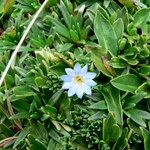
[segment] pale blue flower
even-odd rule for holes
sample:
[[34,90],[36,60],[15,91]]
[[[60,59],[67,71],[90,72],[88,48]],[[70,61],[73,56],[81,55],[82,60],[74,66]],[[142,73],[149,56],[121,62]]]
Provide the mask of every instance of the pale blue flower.
[[92,87],[96,85],[96,82],[92,80],[96,77],[96,73],[92,72],[88,72],[88,67],[86,64],[82,69],[81,66],[78,62],[77,65],[76,63],[73,69],[69,68],[66,68],[65,70],[67,74],[68,75],[63,75],[60,77],[62,81],[64,81],[62,88],[63,89],[68,89],[68,95],[69,97],[75,95],[75,94],[80,98],[82,98],[84,93],[90,95],[92,94],[91,87]]

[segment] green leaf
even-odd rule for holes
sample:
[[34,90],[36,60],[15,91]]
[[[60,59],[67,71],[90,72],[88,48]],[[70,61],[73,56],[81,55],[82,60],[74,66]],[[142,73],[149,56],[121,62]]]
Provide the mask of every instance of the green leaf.
[[80,35],[81,39],[87,39],[89,33],[91,29],[91,27],[92,26],[88,25],[82,29],[80,34],[82,35]]
[[119,0],[119,2],[127,7],[131,8],[134,7],[134,0]]
[[13,131],[8,127],[10,126],[4,123],[0,123],[0,129],[1,133],[2,133],[7,137],[14,135],[14,131]]
[[121,132],[120,128],[117,124],[115,120],[113,115],[111,113],[106,117],[108,118],[104,119],[103,124],[103,140],[107,143],[109,144],[113,142],[114,143],[117,141],[120,136],[120,132]]
[[[7,15],[10,14],[11,11],[12,11],[13,6],[15,2],[15,0],[7,0],[7,1],[5,1],[3,0],[3,2],[1,2],[2,3],[1,5],[2,5],[2,8],[0,7],[0,14],[1,12],[4,12],[2,13],[2,16],[0,16],[0,20],[4,15]],[[2,10],[1,10],[2,9]]]
[[144,127],[146,127],[146,123],[145,123],[144,119],[149,119],[149,116],[147,115],[150,115],[148,112],[145,112],[141,110],[135,109],[130,109],[126,111],[123,112],[126,114],[126,115],[138,124]]
[[112,148],[115,150],[115,149],[119,150],[123,150],[127,147],[128,143],[128,128],[127,127],[123,129],[121,137],[119,138],[116,144],[117,145],[113,145],[116,146]]
[[17,72],[18,73],[22,76],[25,77],[27,73],[27,71],[26,70],[16,66],[14,68]]
[[139,134],[140,136],[141,134],[141,130],[140,132],[139,124],[138,124],[130,118],[128,118],[127,121],[127,123],[130,129],[134,131],[134,132]]
[[149,91],[150,87],[150,82],[146,82],[144,83],[140,86],[138,88],[136,91],[136,93],[141,93],[146,94],[145,97],[146,98],[150,98],[150,89]]
[[88,108],[93,109],[99,110],[103,110],[107,109],[107,106],[105,101],[103,100],[92,104],[89,106],[88,107]]
[[49,134],[53,139],[59,143],[62,143],[62,141],[60,137],[56,131],[52,129],[49,131]]
[[101,111],[99,111],[97,112],[88,118],[88,120],[97,120],[101,119],[106,115],[105,112]]
[[110,4],[111,0],[107,0],[103,2],[104,7],[107,8]]
[[88,8],[87,13],[92,22],[94,21],[94,17],[97,11],[100,11],[105,18],[109,18],[109,15],[106,10],[97,3],[95,3],[90,7]]
[[29,129],[31,135],[36,139],[38,139],[46,143],[48,140],[48,134],[46,129],[42,123],[38,122],[36,124],[32,123]]
[[28,138],[28,140],[30,144],[30,150],[36,150],[34,149],[39,150],[47,150],[47,149],[44,143],[39,140],[40,139],[36,139],[31,135],[29,135]]
[[48,17],[55,26],[54,28],[58,33],[67,38],[70,38],[69,30],[64,26],[66,25],[64,25],[59,21],[57,19],[53,18],[50,16]]
[[47,149],[48,150],[55,150],[56,145],[56,141],[52,139],[50,139]]
[[144,34],[148,34],[149,35],[150,34],[149,29],[149,25],[150,27],[149,23],[150,13],[150,9],[148,8],[146,9],[142,9],[137,12],[134,17],[135,17],[134,25],[137,27],[142,29],[142,33]]
[[61,126],[59,122],[54,120],[52,120],[52,122],[58,131],[61,130],[62,127]]
[[60,1],[60,5],[58,5],[58,6],[62,14],[66,24],[70,30],[71,28],[71,16],[68,11],[66,6],[65,5],[62,0]]
[[150,65],[146,65],[148,66],[144,66],[140,68],[139,73],[143,75],[148,75],[149,77],[150,73]]
[[150,113],[149,113],[146,111],[141,110],[139,109],[134,109],[134,112],[136,110],[136,113],[140,115],[138,116],[140,116],[144,119],[150,120]]
[[67,94],[63,94],[65,95],[62,95],[59,101],[60,105],[59,106],[59,112],[62,116],[66,116],[69,117],[70,116],[71,117],[70,111],[71,107],[71,101]]
[[120,58],[118,57],[113,57],[109,62],[110,65],[114,68],[126,68],[127,66],[126,62]]
[[17,119],[28,119],[30,116],[29,112],[20,112],[18,113],[13,115],[8,119],[14,119],[12,120]]
[[61,89],[59,90],[50,98],[49,103],[49,104],[53,106],[59,99],[61,96],[64,90]]
[[122,19],[120,18],[116,20],[113,25],[115,31],[118,41],[123,37],[124,29],[124,24]]
[[150,150],[150,132],[147,130],[141,127],[140,127],[144,140],[144,149],[146,150]]
[[75,30],[70,29],[70,39],[75,42],[77,42],[79,39],[78,32]]
[[56,108],[51,106],[47,104],[46,106],[42,107],[42,110],[46,113],[56,113],[57,111],[57,109]]
[[44,88],[48,87],[46,85],[46,80],[42,77],[36,77],[35,80],[35,82],[38,87]]
[[97,11],[94,22],[94,28],[95,34],[97,38],[99,43],[105,51],[109,52],[113,57],[117,55],[118,51],[118,42],[116,34],[113,27],[109,21],[98,11]]
[[51,106],[47,104],[47,105],[41,108],[41,109],[44,113],[49,115],[51,118],[55,118],[57,114],[55,113],[57,113],[57,109],[56,108]]
[[139,12],[138,10],[134,16],[134,22],[133,22],[136,27],[141,27],[146,24],[146,23],[148,20],[150,16],[150,8],[142,8],[144,9],[140,9]]
[[101,50],[94,49],[91,51],[92,55],[91,59],[92,59],[95,65],[98,70],[99,71],[100,71],[107,76],[112,77],[112,75],[111,75],[109,71],[108,73],[108,71],[104,65],[102,60],[102,56],[107,55],[105,54],[101,54],[100,52]]
[[125,100],[124,107],[124,109],[127,109],[132,108],[132,105],[133,107],[137,105],[136,104],[140,102],[142,99],[143,101],[143,97],[144,98],[146,94],[142,93],[136,95],[134,95],[128,98],[123,99]]
[[121,125],[123,125],[123,112],[120,98],[120,94],[119,90],[118,90],[110,85],[106,86],[105,86],[102,91],[102,93],[105,99],[108,109],[108,111],[114,114],[114,117],[117,123]]
[[73,46],[73,44],[69,43],[64,43],[66,44],[59,45],[58,51],[59,50],[61,52],[65,52],[70,51],[70,50]]
[[22,98],[32,96],[36,95],[35,94],[32,89],[27,86],[26,86],[20,85],[22,86],[18,86],[14,87],[13,92],[14,90],[14,94],[18,97]]
[[[61,128],[61,129],[57,131],[59,133],[66,137],[69,137],[67,138],[71,137],[69,133],[64,129],[66,128]],[[60,125],[65,126],[63,124]],[[71,132],[71,127],[70,130]],[[69,130],[69,127],[68,128]]]
[[111,84],[115,87],[121,90],[128,92],[134,93],[134,92],[141,84],[141,80],[136,76],[132,74],[125,74],[127,75],[122,75],[111,80]]
[[[58,64],[57,62],[57,65],[52,66],[49,68],[49,72],[50,71],[54,73],[59,76],[64,75],[65,72],[64,71],[65,66],[66,68],[65,63],[66,62],[62,62]],[[67,61],[66,58],[65,61]],[[62,59],[62,61],[63,61],[63,60]]]
[[129,16],[128,9],[125,7],[124,6],[121,10],[121,14],[118,16],[121,17],[123,20],[125,32],[127,29],[127,27],[129,23]]
[[146,0],[144,1],[144,5],[145,3],[149,8],[150,4],[150,1]]
[[68,132],[71,132],[72,128],[71,130],[71,126],[70,128],[69,126],[62,123],[61,122],[61,126],[67,131],[66,134],[64,131],[64,135],[69,137],[70,135]]
[[24,140],[28,133],[28,127],[25,127],[19,134],[16,141],[15,142],[13,146],[13,149],[17,147],[20,143],[23,139]]

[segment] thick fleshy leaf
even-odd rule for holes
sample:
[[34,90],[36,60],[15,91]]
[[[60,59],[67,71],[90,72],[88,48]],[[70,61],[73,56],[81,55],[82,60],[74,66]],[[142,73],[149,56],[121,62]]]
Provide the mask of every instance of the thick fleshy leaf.
[[105,101],[103,100],[100,101],[90,105],[88,108],[98,110],[103,110],[107,109],[107,106]]
[[132,74],[125,74],[127,75],[123,75],[115,78],[111,80],[111,84],[115,87],[121,90],[129,92],[134,93],[134,92],[141,84],[141,80],[136,76]]
[[149,24],[146,23],[149,22],[150,14],[150,8],[142,8],[144,9],[140,9],[139,12],[138,10],[134,16],[134,21],[133,22],[136,27],[141,28],[143,33],[145,34],[149,34]]
[[122,19],[120,18],[116,20],[113,25],[118,41],[119,40],[123,37],[124,29],[124,24]]
[[14,93],[16,96],[21,98],[25,97],[29,97],[35,95],[35,94],[31,88],[26,86],[20,85],[22,86],[17,86],[13,89]]
[[133,107],[137,105],[136,104],[140,102],[145,96],[147,94],[142,93],[135,95],[134,95],[128,98],[123,99],[125,100],[124,105],[124,109],[128,109]]
[[113,143],[117,141],[120,135],[121,130],[120,129],[119,125],[117,125],[116,121],[113,114],[111,113],[110,112],[106,119],[104,119],[103,124],[103,140],[110,144],[111,143]]
[[145,150],[150,150],[150,132],[144,128],[140,127],[144,140],[144,146]]
[[13,146],[13,149],[17,147],[22,140],[24,140],[28,133],[29,132],[27,127],[23,129],[19,134],[16,141],[15,142]]
[[103,49],[108,52],[113,56],[116,56],[118,52],[118,42],[116,34],[113,27],[109,21],[110,20],[108,20],[102,15],[100,11],[97,11],[95,18],[94,25],[94,30],[99,43],[102,48]]
[[140,27],[144,24],[145,24],[148,19],[149,19],[150,15],[150,8],[144,8],[138,11],[137,12],[134,16],[134,22],[133,22],[135,26]]
[[123,112],[121,103],[120,94],[119,90],[118,90],[110,85],[109,86],[105,86],[102,91],[102,93],[105,99],[108,109],[108,111],[113,113],[114,115],[114,117],[116,121],[118,124],[123,125]]
[[71,17],[67,9],[67,8],[62,0],[60,1],[60,5],[58,6],[61,12],[66,23],[69,28],[71,28]]
[[104,49],[97,50],[99,49],[95,49],[91,51],[92,55],[92,61],[93,61],[95,66],[98,70],[99,71],[106,75],[106,76],[111,77],[113,76],[111,74],[104,65],[103,61],[102,60],[102,56],[106,55],[104,51],[101,55],[101,53],[103,50]]
[[123,112],[126,114],[126,115],[138,124],[143,127],[146,127],[146,124],[145,119],[150,119],[148,116],[149,115],[150,117],[150,114],[148,112],[144,112],[140,110],[136,109],[130,109],[128,110]]

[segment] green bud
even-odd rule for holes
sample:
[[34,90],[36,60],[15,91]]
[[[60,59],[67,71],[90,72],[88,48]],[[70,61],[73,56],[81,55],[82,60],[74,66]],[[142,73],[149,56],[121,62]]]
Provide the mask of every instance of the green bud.
[[119,40],[119,49],[122,50],[125,48],[127,41],[127,39],[125,38],[123,38]]

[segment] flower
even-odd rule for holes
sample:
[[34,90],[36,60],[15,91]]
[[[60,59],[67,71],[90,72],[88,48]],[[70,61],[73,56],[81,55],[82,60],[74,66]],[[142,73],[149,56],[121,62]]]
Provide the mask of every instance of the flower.
[[63,75],[59,78],[63,81],[64,81],[62,88],[63,89],[68,89],[68,95],[69,97],[74,95],[75,93],[80,99],[82,98],[84,93],[89,94],[87,95],[91,95],[92,94],[91,87],[95,86],[96,84],[96,82],[92,80],[96,77],[96,73],[92,72],[88,72],[88,67],[86,64],[82,69],[81,66],[78,62],[77,65],[76,63],[73,69],[70,68],[66,68],[65,71],[67,74],[68,75]]

